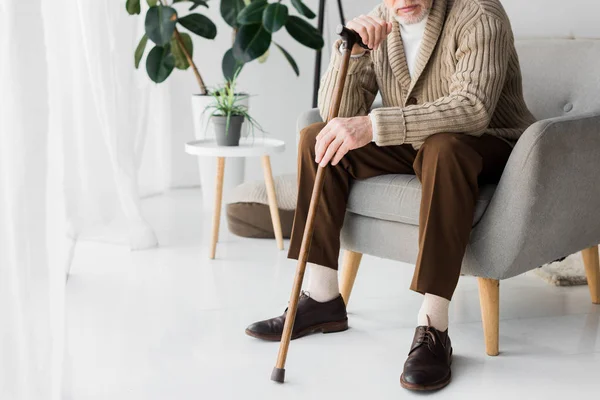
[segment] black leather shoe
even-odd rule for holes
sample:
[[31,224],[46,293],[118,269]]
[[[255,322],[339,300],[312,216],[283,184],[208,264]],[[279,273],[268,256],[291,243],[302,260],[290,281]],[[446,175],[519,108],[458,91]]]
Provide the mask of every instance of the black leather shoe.
[[[299,338],[315,332],[330,333],[344,331],[348,329],[348,322],[345,304],[341,295],[330,301],[321,303],[311,298],[303,291],[299,301],[291,339]],[[284,326],[287,311],[287,307],[285,311],[281,316],[266,320],[257,322],[249,326],[245,331],[247,335],[264,340],[276,341],[280,341]]]
[[446,386],[451,381],[451,373],[452,351],[451,342],[447,331],[441,332],[430,326],[418,326],[416,330],[412,345],[407,359],[405,363],[403,373],[400,378],[401,386],[406,389],[420,391],[428,391],[440,389]]

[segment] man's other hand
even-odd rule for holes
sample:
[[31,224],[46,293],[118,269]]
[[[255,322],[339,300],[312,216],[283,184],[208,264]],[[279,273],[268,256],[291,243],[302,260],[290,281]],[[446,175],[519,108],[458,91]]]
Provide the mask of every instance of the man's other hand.
[[[377,17],[365,15],[361,15],[353,19],[346,24],[346,27],[355,31],[360,35],[362,40],[369,48],[374,50],[378,49],[381,43],[392,31],[392,23]],[[360,50],[361,48],[357,45],[353,46]],[[353,53],[357,53],[354,50],[353,48]]]
[[315,152],[316,156],[315,162],[324,167],[331,161],[331,165],[337,165],[344,155],[350,151],[364,146],[370,143],[373,137],[371,121],[369,116],[358,116],[360,117],[342,118],[335,118],[328,123],[321,131],[316,138]]

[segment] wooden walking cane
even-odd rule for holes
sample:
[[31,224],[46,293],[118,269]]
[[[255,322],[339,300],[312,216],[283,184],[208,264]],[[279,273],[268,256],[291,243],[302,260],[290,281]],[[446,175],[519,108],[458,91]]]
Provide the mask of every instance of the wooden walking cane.
[[[314,228],[315,217],[323,186],[326,167],[319,166],[313,188],[311,200],[301,246],[293,285],[276,363],[270,379],[283,384],[285,377],[285,365],[298,305],[299,298],[304,276]],[[343,41],[342,52],[342,60],[327,119],[327,123],[338,116],[348,69],[349,62],[353,45],[358,43],[361,47],[371,50],[362,41],[360,35],[340,24],[336,30],[336,34],[340,35]]]

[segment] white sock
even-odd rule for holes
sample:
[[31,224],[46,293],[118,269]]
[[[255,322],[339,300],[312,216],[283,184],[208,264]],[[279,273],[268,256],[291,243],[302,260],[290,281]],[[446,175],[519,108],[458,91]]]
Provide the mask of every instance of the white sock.
[[431,294],[425,294],[423,302],[418,315],[418,326],[431,326],[439,331],[446,331],[448,327],[448,312],[450,301],[445,298]]
[[338,276],[338,271],[333,269],[312,263],[307,263],[308,281],[305,289],[309,294],[311,298],[319,302],[326,302],[334,299],[339,295]]

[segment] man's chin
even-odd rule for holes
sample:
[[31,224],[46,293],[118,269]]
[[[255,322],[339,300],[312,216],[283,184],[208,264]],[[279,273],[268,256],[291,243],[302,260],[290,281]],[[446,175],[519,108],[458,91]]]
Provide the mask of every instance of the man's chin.
[[429,13],[428,9],[427,11],[426,9],[424,13],[420,7],[419,9],[419,13],[415,14],[403,15],[399,15],[396,13],[397,18],[399,19],[402,24],[407,25],[415,24],[421,22]]
[[411,16],[398,16],[399,21],[404,25],[407,25],[416,24],[424,20],[427,15],[428,14],[423,14],[425,15]]

